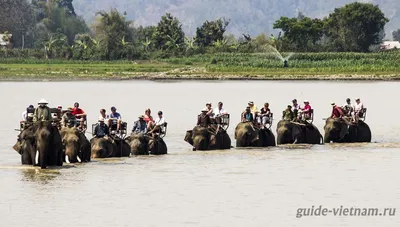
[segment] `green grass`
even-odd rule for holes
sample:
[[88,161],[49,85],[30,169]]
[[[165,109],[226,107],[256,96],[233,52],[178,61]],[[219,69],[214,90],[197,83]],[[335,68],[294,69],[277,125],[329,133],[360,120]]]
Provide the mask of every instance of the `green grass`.
[[76,78],[99,79],[133,78],[150,73],[156,74],[162,72],[169,77],[179,75],[202,75],[206,78],[215,75],[228,77],[233,75],[246,78],[252,75],[257,75],[277,79],[289,79],[288,75],[303,78],[311,77],[317,75],[323,76],[336,75],[369,76],[370,78],[389,79],[400,78],[400,52],[395,50],[390,52],[368,53],[296,53],[289,59],[289,68],[283,68],[283,62],[272,55],[263,54],[224,53],[199,55],[184,58],[176,58],[160,59],[156,61],[82,61],[59,59],[46,60],[42,59],[34,59],[0,58],[0,79],[11,79],[15,78],[30,79],[50,78],[55,79],[72,79]]

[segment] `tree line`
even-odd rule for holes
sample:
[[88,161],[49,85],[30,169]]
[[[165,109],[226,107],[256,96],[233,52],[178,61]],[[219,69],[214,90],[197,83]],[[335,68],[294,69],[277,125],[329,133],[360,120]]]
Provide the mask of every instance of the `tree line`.
[[[240,37],[226,34],[226,30],[230,23],[229,19],[221,18],[211,21],[206,21],[196,29],[195,37],[186,37],[179,19],[168,13],[162,16],[157,25],[149,26],[134,26],[134,22],[126,19],[126,12],[122,13],[115,10],[96,12],[96,20],[89,26],[76,13],[71,0],[32,0],[30,4],[27,0],[2,0],[4,7],[0,8],[0,34],[11,34],[12,49],[7,49],[7,57],[67,58],[89,60],[145,59],[175,56],[186,56],[195,54],[225,52],[240,52],[249,53],[270,51],[271,47],[282,51],[305,52],[332,51],[339,52],[368,52],[381,43],[384,36],[384,27],[388,20],[378,6],[366,3],[352,3],[336,9],[324,19],[312,18],[307,17],[301,13],[295,18],[282,17],[274,23],[273,28],[282,30],[277,37],[267,35],[263,33],[255,37],[245,34]],[[394,39],[400,40],[400,30],[393,32]]]

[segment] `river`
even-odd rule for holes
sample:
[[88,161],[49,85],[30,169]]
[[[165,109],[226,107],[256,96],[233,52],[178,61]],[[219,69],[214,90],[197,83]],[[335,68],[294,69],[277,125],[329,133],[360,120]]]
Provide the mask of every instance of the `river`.
[[[86,81],[82,82],[0,82],[1,111],[0,144],[0,226],[28,226],[32,227],[55,226],[59,227],[80,226],[108,227],[113,226],[297,226],[317,227],[358,226],[398,226],[400,213],[393,216],[363,217],[335,216],[331,213],[323,217],[307,216],[296,218],[298,208],[325,207],[329,209],[338,208],[400,208],[400,184],[397,179],[400,172],[400,121],[396,120],[400,109],[398,101],[400,82],[262,81],[185,81],[181,82],[121,81]],[[159,109],[164,112],[168,125],[168,133],[165,139],[168,146],[169,155],[102,160],[44,170],[20,165],[20,156],[11,148],[15,142],[21,114],[29,104],[34,104],[43,97],[53,106],[62,105],[65,109],[77,101],[87,113],[90,124],[96,122],[100,108],[105,108],[109,113],[111,105],[116,107],[129,127],[146,108],[151,108],[154,116]],[[240,118],[240,113],[251,99],[261,108],[264,102],[269,102],[276,119],[280,118],[283,109],[294,97],[300,101],[308,99],[315,112],[315,124],[323,134],[324,118],[330,114],[332,101],[342,105],[347,97],[354,98],[359,97],[368,109],[366,121],[372,130],[372,144],[358,144],[294,145],[260,149],[234,149],[227,151],[193,152],[183,140],[186,131],[194,126],[197,116],[208,101],[215,106],[220,100],[231,115],[231,125],[228,131],[234,144],[233,131]],[[271,127],[275,134],[277,119]]]

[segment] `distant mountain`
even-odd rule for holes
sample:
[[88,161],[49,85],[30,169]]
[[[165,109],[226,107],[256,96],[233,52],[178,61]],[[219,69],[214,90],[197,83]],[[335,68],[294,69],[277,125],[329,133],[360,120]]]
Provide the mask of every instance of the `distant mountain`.
[[[282,16],[294,17],[297,16],[298,12],[302,12],[305,16],[322,18],[328,15],[336,8],[355,1],[349,0],[75,0],[73,3],[77,14],[83,16],[89,24],[94,20],[96,12],[102,10],[108,11],[111,8],[116,8],[121,12],[127,12],[127,18],[134,21],[136,25],[152,25],[157,23],[162,15],[169,11],[183,23],[186,34],[190,36],[195,33],[196,28],[206,20],[212,20],[221,17],[232,20],[227,31],[236,35],[247,33],[253,36],[263,32],[268,33],[277,33],[277,30],[272,29],[272,24]],[[386,27],[386,32],[387,38],[391,38],[392,31],[400,28],[400,0],[365,0],[359,2],[366,2],[378,5],[390,21]]]

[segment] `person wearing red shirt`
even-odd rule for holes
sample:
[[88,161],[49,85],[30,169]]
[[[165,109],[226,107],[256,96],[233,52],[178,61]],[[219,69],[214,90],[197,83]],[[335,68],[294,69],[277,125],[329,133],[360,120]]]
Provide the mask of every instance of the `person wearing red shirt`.
[[301,119],[305,120],[310,119],[311,115],[311,107],[308,100],[304,100],[304,107],[299,109],[303,110],[302,111],[299,116],[299,119]]
[[150,129],[151,128],[153,123],[154,123],[154,120],[152,116],[151,115],[151,111],[149,108],[145,110],[144,120],[147,124],[148,129]]
[[335,119],[342,118],[343,116],[343,112],[336,104],[332,102],[331,104],[333,108],[332,111],[331,118]]
[[84,127],[84,123],[86,119],[86,113],[80,108],[79,107],[79,103],[77,102],[75,103],[74,104],[74,108],[72,110],[72,115],[74,115],[77,120],[78,121],[80,125],[80,129],[83,129]]

